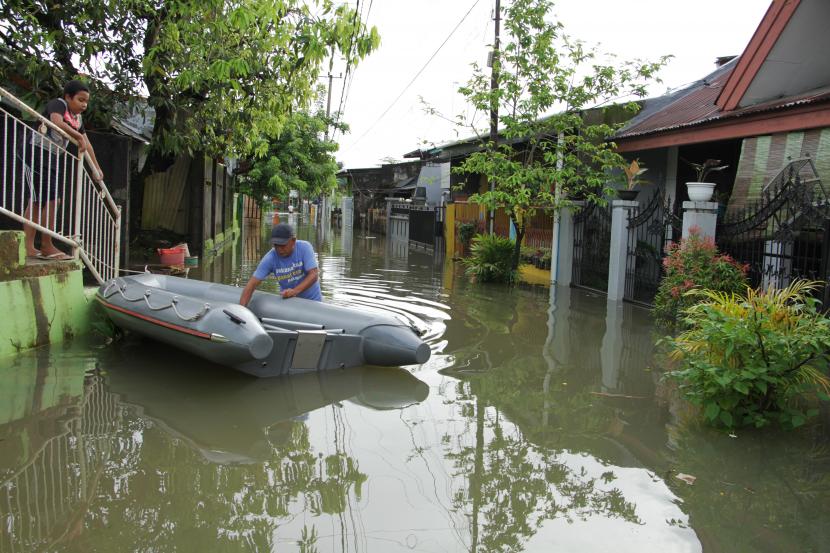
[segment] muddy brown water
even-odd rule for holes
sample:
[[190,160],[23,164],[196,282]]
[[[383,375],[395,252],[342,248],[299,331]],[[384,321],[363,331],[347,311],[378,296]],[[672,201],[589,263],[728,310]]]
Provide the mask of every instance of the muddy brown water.
[[[259,381],[206,363],[165,346],[132,336],[108,346],[92,338],[3,359],[0,371],[0,551],[79,551],[517,552],[830,552],[830,453],[825,426],[819,422],[793,433],[744,431],[729,435],[700,427],[660,384],[661,360],[654,350],[655,332],[647,309],[609,303],[599,295],[574,289],[470,284],[452,260],[357,230],[352,234],[300,224],[300,238],[313,241],[319,256],[325,301],[397,314],[421,328],[434,352],[428,364],[397,369],[366,368]],[[265,246],[256,229],[249,229],[235,247],[209,265],[191,271],[189,277],[239,284],[246,282]]]

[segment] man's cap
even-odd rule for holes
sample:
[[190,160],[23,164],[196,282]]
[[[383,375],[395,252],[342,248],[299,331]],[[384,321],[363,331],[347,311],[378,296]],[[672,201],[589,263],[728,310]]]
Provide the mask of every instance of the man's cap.
[[295,232],[292,226],[288,224],[282,223],[274,226],[272,229],[270,244],[275,245],[284,245],[289,242],[291,238],[295,238]]

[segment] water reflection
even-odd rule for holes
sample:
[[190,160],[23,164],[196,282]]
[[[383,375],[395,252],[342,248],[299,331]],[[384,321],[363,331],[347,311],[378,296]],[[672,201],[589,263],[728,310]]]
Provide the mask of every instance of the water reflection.
[[[320,536],[316,521],[295,523],[302,513],[344,521],[369,478],[349,449],[344,401],[351,401],[360,412],[389,412],[419,403],[428,397],[428,387],[406,371],[368,368],[269,380],[253,380],[210,365],[188,366],[188,358],[176,350],[132,339],[121,348],[92,355],[82,349],[64,351],[53,357],[47,350],[19,358],[13,372],[3,375],[3,399],[16,398],[15,408],[6,410],[0,429],[2,439],[0,501],[0,551],[51,551],[128,550],[139,544],[154,550],[266,550],[277,546],[276,529],[286,525],[290,543],[304,542],[311,548]],[[313,427],[322,428],[313,416],[333,423],[334,439],[314,437]],[[336,411],[321,412],[329,405]]]
[[[540,309],[540,292],[508,291],[496,288],[470,287],[460,282],[465,302],[453,305],[454,320],[463,320],[465,324],[448,328],[447,339],[451,344],[461,341],[467,346],[455,349],[453,365],[441,371],[460,380],[454,400],[467,422],[459,436],[446,435],[446,456],[453,461],[457,473],[466,477],[455,508],[466,511],[470,521],[472,551],[518,550],[525,544],[559,544],[564,550],[589,551],[613,543],[615,551],[659,550],[670,546],[672,551],[700,551],[695,534],[686,525],[688,517],[677,505],[678,499],[661,479],[655,477],[623,443],[628,419],[639,415],[599,395],[612,382],[613,389],[631,391],[624,373],[642,371],[650,352],[637,348],[639,333],[648,329],[637,313],[609,306],[605,299],[566,289],[552,290],[549,309]],[[609,325],[613,331],[633,338],[616,359],[600,354]],[[590,529],[603,527],[602,537]]]
[[143,416],[161,426],[172,435],[182,438],[208,460],[221,463],[236,462],[260,462],[271,458],[274,445],[289,439],[293,428],[311,411],[346,400],[376,409],[398,409],[425,400],[429,391],[426,385],[404,370],[366,367],[349,370],[302,374],[294,378],[254,379],[208,363],[193,365],[191,357],[179,350],[159,344],[149,348],[146,340],[137,340],[122,346],[105,360],[110,369],[107,376],[108,388],[121,398],[122,402],[138,408]]

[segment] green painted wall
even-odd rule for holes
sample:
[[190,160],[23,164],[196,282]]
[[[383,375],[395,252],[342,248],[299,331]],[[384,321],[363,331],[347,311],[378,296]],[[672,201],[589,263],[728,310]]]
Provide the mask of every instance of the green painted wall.
[[22,350],[47,344],[60,342],[73,336],[84,334],[90,330],[91,304],[85,296],[81,269],[75,269],[70,271],[37,277],[24,278],[0,282],[0,302],[7,316],[0,317],[0,357],[17,353]]

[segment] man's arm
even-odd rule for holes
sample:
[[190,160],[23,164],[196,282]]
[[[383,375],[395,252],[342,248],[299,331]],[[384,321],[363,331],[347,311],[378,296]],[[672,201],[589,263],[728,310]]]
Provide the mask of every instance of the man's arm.
[[309,270],[305,278],[293,288],[281,291],[281,296],[286,299],[296,296],[308,288],[316,282],[318,278],[318,268],[314,268]]
[[247,307],[248,304],[254,292],[258,286],[262,281],[255,277],[251,277],[243,290],[239,301],[240,305]]

